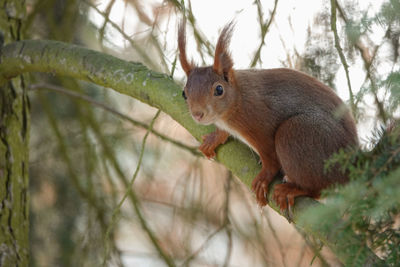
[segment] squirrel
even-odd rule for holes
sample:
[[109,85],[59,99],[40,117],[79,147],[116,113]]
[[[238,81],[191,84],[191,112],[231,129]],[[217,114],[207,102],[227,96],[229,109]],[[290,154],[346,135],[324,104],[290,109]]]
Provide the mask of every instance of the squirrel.
[[316,79],[304,73],[286,68],[233,70],[233,61],[228,48],[233,30],[233,22],[224,27],[216,44],[214,62],[212,66],[198,67],[187,60],[186,49],[185,22],[179,24],[178,35],[179,60],[187,76],[187,82],[182,93],[193,118],[197,123],[205,125],[214,124],[217,128],[215,132],[205,135],[199,150],[208,158],[215,157],[215,149],[226,142],[230,134],[239,139],[253,149],[260,157],[262,169],[252,182],[252,189],[260,206],[265,206],[268,201],[268,186],[278,173],[283,173],[284,183],[276,185],[274,189],[273,198],[283,212],[292,207],[296,196],[307,196],[318,199],[322,190],[336,183],[344,184],[349,180],[348,176],[337,168],[324,169],[324,162],[341,149],[358,145],[357,131],[354,119],[350,111],[332,89]]

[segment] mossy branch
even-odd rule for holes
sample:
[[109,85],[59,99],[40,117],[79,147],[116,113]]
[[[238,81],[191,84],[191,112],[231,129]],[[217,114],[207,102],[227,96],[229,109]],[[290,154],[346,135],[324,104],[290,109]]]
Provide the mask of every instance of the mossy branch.
[[[177,84],[167,75],[155,72],[150,70],[140,63],[128,62],[118,58],[98,52],[74,45],[55,41],[41,40],[27,40],[9,44],[2,48],[0,54],[0,86],[15,76],[28,72],[44,72],[71,77],[92,82],[99,85],[110,88],[122,94],[128,95],[157,108],[168,114],[190,132],[199,141],[202,135],[214,130],[213,126],[206,127],[195,124],[189,114],[185,103],[181,96],[181,87]],[[246,145],[230,139],[226,144],[220,147],[217,152],[217,160],[228,168],[249,188],[252,180],[260,170],[260,166],[253,152]],[[318,238],[334,252],[343,263],[350,263],[353,256],[341,248],[347,246],[333,236],[322,235],[313,225],[309,225],[306,220],[299,220],[300,215],[308,208],[319,204],[311,198],[297,198],[293,213],[293,222],[305,233]],[[365,263],[382,263],[376,255],[354,234],[352,238],[354,245],[358,245],[365,255]],[[270,199],[270,206],[279,212],[276,206]]]

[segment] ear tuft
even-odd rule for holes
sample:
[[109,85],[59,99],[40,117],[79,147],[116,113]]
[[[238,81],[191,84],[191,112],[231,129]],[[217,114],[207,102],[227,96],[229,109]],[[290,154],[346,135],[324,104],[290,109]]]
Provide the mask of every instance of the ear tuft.
[[194,67],[193,62],[189,63],[187,59],[186,52],[186,34],[185,36],[186,21],[182,20],[179,25],[178,32],[178,40],[179,54],[179,58],[181,65],[187,76],[188,76],[191,71]]
[[224,77],[225,80],[229,79],[232,75],[233,62],[228,48],[231,38],[234,27],[234,22],[230,22],[229,24],[224,27],[221,33],[216,46],[214,62],[213,68],[216,73]]

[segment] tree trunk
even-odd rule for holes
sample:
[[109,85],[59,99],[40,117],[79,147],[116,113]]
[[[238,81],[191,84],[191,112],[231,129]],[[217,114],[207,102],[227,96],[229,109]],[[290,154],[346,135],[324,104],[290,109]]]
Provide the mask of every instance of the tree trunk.
[[[29,256],[29,247],[28,234],[29,224],[28,181],[29,129],[29,123],[30,119],[29,110],[29,102],[25,88],[24,77],[20,76],[11,80],[0,87],[0,230],[0,266],[28,266]],[[25,2],[21,0],[0,0],[0,45],[21,39],[21,30],[22,20],[25,14]]]

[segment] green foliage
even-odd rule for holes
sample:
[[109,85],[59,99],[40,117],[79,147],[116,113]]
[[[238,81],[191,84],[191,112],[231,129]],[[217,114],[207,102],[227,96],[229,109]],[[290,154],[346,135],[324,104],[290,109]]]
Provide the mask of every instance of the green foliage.
[[352,262],[346,263],[352,266],[360,266],[365,260],[365,256],[358,246],[359,240],[348,239],[348,233],[356,232],[361,240],[365,243],[391,266],[398,264],[400,257],[400,231],[399,227],[400,221],[400,188],[399,184],[400,172],[400,125],[394,124],[387,129],[381,129],[375,133],[370,143],[376,143],[373,149],[369,151],[357,150],[350,152],[341,152],[337,154],[327,163],[331,167],[337,164],[349,173],[351,180],[349,184],[325,192],[326,202],[324,206],[315,208],[302,215],[302,219],[311,223],[325,234],[339,236],[344,250],[348,250],[350,254],[355,256]]
[[[366,74],[366,78],[355,98],[355,104],[359,110],[357,115],[362,115],[366,109],[368,96],[372,96],[377,107],[379,120],[386,122],[386,127],[378,127],[366,142],[364,148],[342,151],[333,156],[326,164],[326,168],[340,168],[349,174],[350,179],[349,183],[324,192],[324,205],[311,208],[301,216],[300,223],[309,223],[315,231],[321,232],[327,238],[336,237],[343,253],[353,256],[343,263],[347,266],[360,266],[368,262],[368,250],[360,248],[360,244],[365,244],[390,266],[398,266],[400,259],[400,187],[399,183],[400,175],[400,124],[396,115],[399,111],[400,99],[400,76],[398,63],[400,27],[400,15],[399,11],[400,4],[399,0],[390,0],[383,3],[377,13],[372,13],[367,10],[357,10],[352,1],[346,1],[342,7],[338,5],[338,15],[344,23],[345,34],[348,45],[344,47],[344,51],[349,55],[355,56],[354,52],[358,50],[363,61]],[[384,30],[385,34],[381,40],[372,39],[370,35],[377,27]],[[394,56],[382,58],[380,53],[383,49]],[[381,66],[386,66],[386,71],[381,71]],[[351,236],[355,231],[357,238]]]
[[392,72],[387,78],[387,79],[382,82],[382,86],[386,87],[390,93],[391,97],[389,99],[389,113],[393,113],[399,110],[400,102],[400,72]]
[[365,11],[361,14],[361,17],[355,21],[353,20],[348,21],[345,26],[345,31],[349,41],[353,44],[354,44],[359,40],[361,36],[367,33],[370,29],[372,22],[370,18],[368,18],[368,13],[369,12]]
[[323,22],[324,21],[321,16],[318,20],[322,22],[318,26],[323,31],[313,31],[309,28],[307,32],[306,50],[305,51],[298,60],[300,64],[299,68],[303,71],[308,73],[331,87],[335,89],[335,80],[336,74],[340,66],[338,62],[338,57],[335,50],[332,49],[333,38],[329,37],[323,37],[328,29],[329,25]]

